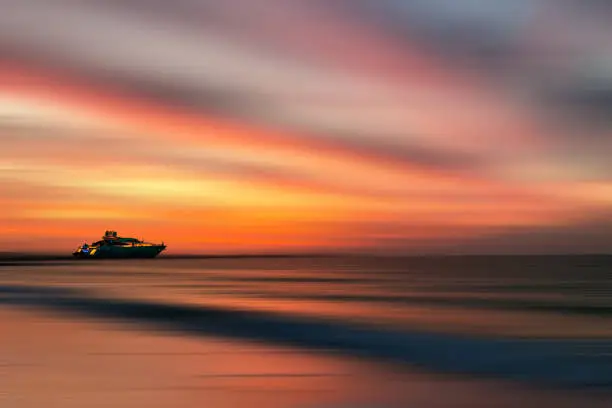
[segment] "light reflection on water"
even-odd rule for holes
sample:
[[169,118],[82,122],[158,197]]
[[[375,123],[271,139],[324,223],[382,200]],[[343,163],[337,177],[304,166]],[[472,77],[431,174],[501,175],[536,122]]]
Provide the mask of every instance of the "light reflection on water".
[[[605,406],[610,396],[605,387],[594,390],[581,387],[594,379],[609,386],[612,378],[610,308],[611,284],[606,277],[609,265],[602,263],[589,266],[549,260],[516,262],[503,268],[493,264],[449,265],[448,261],[407,263],[308,259],[178,260],[162,258],[150,261],[44,262],[28,265],[9,264],[0,266],[2,341],[0,370],[9,374],[2,393],[9,406],[38,406],[44,401],[62,401],[62,406],[220,406],[304,407],[363,406],[403,406],[503,406],[569,406]],[[568,352],[529,347],[517,353],[515,365],[500,357],[498,370],[496,352],[514,351],[514,344],[478,343],[456,343],[464,337],[479,339],[583,339]],[[205,328],[189,329],[192,320],[173,327],[173,320],[190,319],[191,310],[159,310],[134,311],[103,310],[115,298],[153,305],[177,305],[208,308],[194,318]],[[436,333],[443,337],[432,337],[430,349],[407,335],[405,346],[423,347],[423,353],[402,349],[403,337],[384,337],[380,333]],[[453,349],[466,351],[466,361],[444,361],[443,351]],[[541,378],[572,384],[572,392],[540,385]],[[595,365],[573,362],[578,350],[599,362]],[[558,363],[558,369],[544,370],[536,365],[539,358],[545,364]],[[39,288],[72,289],[76,292],[39,292]],[[483,359],[473,371],[468,353]],[[80,301],[53,307],[77,295]],[[91,298],[107,302],[91,306],[86,300]],[[26,312],[13,306],[35,306]],[[96,317],[112,317],[112,321],[92,320]],[[486,379],[492,371],[497,380]],[[75,310],[79,315],[62,313]]]
[[144,299],[185,304],[205,305],[289,313],[354,321],[369,324],[477,334],[521,336],[574,337],[612,337],[612,325],[608,324],[612,308],[612,286],[608,272],[611,266],[604,263],[586,268],[576,265],[545,261],[534,264],[534,260],[500,268],[500,260],[473,265],[438,265],[434,262],[403,265],[397,261],[371,265],[367,260],[346,262],[336,259],[314,261],[310,259],[172,260],[160,258],[152,261],[133,260],[125,261],[50,263],[24,268],[17,266],[5,266],[0,269],[0,278],[7,283],[82,288],[95,291],[103,296]]

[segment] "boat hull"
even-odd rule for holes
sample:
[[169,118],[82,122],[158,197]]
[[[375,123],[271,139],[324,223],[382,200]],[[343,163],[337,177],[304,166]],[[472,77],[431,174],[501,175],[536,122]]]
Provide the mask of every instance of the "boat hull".
[[102,246],[98,248],[91,248],[88,252],[84,252],[81,250],[74,252],[73,255],[78,258],[108,258],[117,259],[140,258],[154,258],[160,254],[165,249],[165,245],[152,245],[148,246],[135,246],[131,247],[109,246]]

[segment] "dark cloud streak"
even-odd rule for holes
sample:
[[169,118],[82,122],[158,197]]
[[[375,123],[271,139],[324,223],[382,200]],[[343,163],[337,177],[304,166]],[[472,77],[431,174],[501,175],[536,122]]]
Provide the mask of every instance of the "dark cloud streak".
[[394,163],[399,166],[418,166],[435,170],[450,171],[457,170],[470,172],[486,166],[486,161],[477,156],[431,148],[423,144],[397,143],[379,137],[366,129],[361,133],[349,133],[332,130],[326,132],[309,130],[307,125],[297,128],[267,115],[267,98],[263,95],[241,92],[213,85],[199,84],[197,89],[168,80],[164,83],[141,76],[133,75],[117,75],[102,69],[95,70],[88,67],[68,62],[50,53],[45,55],[44,50],[19,50],[0,46],[0,55],[4,55],[4,60],[27,66],[44,67],[43,72],[55,73],[85,87],[92,87],[116,92],[121,95],[154,102],[172,109],[204,116],[214,116],[277,132],[282,131],[287,140],[308,145],[312,145],[359,156],[363,158]]

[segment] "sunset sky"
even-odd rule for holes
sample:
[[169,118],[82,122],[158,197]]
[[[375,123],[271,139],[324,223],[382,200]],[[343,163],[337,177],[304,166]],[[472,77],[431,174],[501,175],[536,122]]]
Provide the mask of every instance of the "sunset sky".
[[612,6],[596,0],[171,0],[0,0],[0,251],[70,252],[81,242],[97,240],[106,229],[152,241],[166,241],[169,253],[219,253],[356,251],[402,253],[454,253],[589,252],[612,251],[612,41]]

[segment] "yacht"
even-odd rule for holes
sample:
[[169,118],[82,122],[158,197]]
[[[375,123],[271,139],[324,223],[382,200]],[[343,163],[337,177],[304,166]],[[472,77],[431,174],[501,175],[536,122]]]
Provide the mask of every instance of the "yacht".
[[167,248],[164,243],[158,244],[146,242],[135,238],[123,237],[118,236],[116,231],[109,230],[105,232],[104,236],[98,241],[91,244],[86,243],[78,247],[72,254],[78,258],[154,258]]

